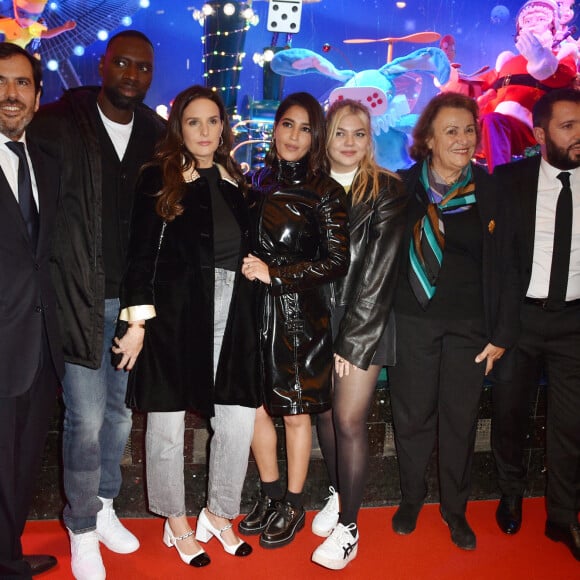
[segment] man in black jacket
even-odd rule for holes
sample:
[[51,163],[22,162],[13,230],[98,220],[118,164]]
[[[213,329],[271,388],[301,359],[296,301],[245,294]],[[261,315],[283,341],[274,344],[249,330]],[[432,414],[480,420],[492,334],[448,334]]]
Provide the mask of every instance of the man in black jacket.
[[131,415],[125,404],[126,374],[115,370],[111,363],[111,346],[119,307],[118,298],[128,239],[128,227],[136,181],[141,166],[151,158],[156,141],[164,129],[163,120],[142,103],[152,80],[153,66],[153,46],[141,32],[126,30],[111,38],[100,62],[101,87],[83,87],[67,91],[58,102],[41,107],[30,132],[61,162],[63,191],[59,208],[53,259],[53,272],[64,345],[66,376],[63,384],[65,409],[63,446],[64,484],[67,501],[63,518],[70,534],[73,573],[77,579],[97,579],[106,577],[98,542],[119,553],[129,553],[139,548],[139,541],[118,520],[112,504],[121,487],[120,461],[131,429]]
[[55,565],[57,561],[51,556],[23,556],[21,540],[40,464],[50,417],[55,406],[58,384],[64,369],[56,314],[54,290],[50,278],[49,258],[59,185],[58,172],[53,160],[40,151],[25,131],[39,105],[41,86],[41,67],[39,62],[18,46],[10,43],[0,43],[0,578],[28,578]]
[[525,488],[524,443],[528,423],[529,391],[537,382],[540,366],[545,366],[548,378],[546,443],[547,465],[546,503],[547,507],[546,537],[566,544],[576,559],[580,560],[580,527],[578,520],[580,477],[580,91],[559,88],[544,95],[536,104],[533,111],[534,134],[543,155],[498,167],[495,172],[510,205],[521,280],[520,334],[517,343],[497,366],[497,381],[494,387],[492,442],[502,496],[497,512],[497,523],[506,534],[517,534],[522,520],[522,498]]

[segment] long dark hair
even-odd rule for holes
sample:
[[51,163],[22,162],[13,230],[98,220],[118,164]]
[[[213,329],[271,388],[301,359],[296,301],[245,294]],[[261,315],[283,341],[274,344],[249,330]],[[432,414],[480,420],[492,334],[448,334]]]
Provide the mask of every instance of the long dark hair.
[[157,213],[169,222],[184,211],[180,203],[185,191],[185,183],[183,177],[183,172],[197,167],[197,161],[183,143],[182,120],[185,109],[192,101],[202,98],[207,99],[215,103],[219,110],[219,115],[223,125],[222,139],[214,155],[214,161],[224,166],[229,174],[245,192],[245,180],[240,167],[233,159],[230,154],[233,144],[233,135],[224,103],[218,93],[209,88],[199,85],[193,85],[178,94],[174,100],[168,120],[166,134],[158,144],[152,163],[161,167],[163,182],[163,187],[158,196],[156,207]]
[[[275,127],[292,106],[296,106],[305,110],[307,114],[311,130],[311,143],[308,155],[308,177],[312,177],[322,170],[328,173],[328,161],[326,157],[325,147],[326,135],[324,113],[320,104],[311,94],[304,92],[297,92],[289,95],[281,102],[277,109],[275,116]],[[273,140],[271,147],[266,157],[265,162],[270,167],[274,165],[278,156],[275,140]]]
[[472,114],[476,128],[477,142],[479,142],[480,134],[480,130],[478,121],[479,111],[478,106],[475,100],[459,93],[451,92],[444,92],[438,94],[429,101],[423,110],[413,130],[413,143],[410,149],[410,156],[416,161],[421,161],[428,158],[430,154],[430,150],[427,143],[433,136],[433,123],[442,108],[464,109]]

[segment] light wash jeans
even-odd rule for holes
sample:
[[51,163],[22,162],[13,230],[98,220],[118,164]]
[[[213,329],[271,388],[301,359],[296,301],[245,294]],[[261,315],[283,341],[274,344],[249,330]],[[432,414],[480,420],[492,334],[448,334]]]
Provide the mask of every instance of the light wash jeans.
[[67,362],[63,386],[63,395],[65,407],[63,442],[64,487],[67,501],[64,511],[64,523],[72,532],[80,533],[96,529],[96,513],[103,507],[97,496],[113,499],[118,495],[122,481],[120,463],[132,426],[131,412],[126,406],[127,372],[117,371],[111,364],[111,350],[119,307],[119,299],[106,299],[105,304],[105,317],[103,351],[100,369],[96,370]]
[[[230,519],[238,517],[242,490],[247,468],[256,410],[252,408],[235,405],[215,405],[215,416],[210,420],[213,433],[210,444],[208,483],[208,509],[216,515]],[[149,509],[156,514],[166,517],[177,517],[185,515],[184,456],[185,411],[148,413],[146,436],[146,468]],[[214,377],[217,369],[223,336],[225,331],[234,283],[235,272],[215,268],[214,325]]]

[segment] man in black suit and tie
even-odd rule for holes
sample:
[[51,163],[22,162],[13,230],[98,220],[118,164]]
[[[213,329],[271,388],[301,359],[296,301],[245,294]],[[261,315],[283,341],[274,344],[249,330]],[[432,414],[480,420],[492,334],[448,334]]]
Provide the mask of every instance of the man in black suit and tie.
[[28,578],[53,566],[57,561],[51,556],[23,556],[21,540],[41,460],[51,412],[54,408],[58,385],[64,369],[49,262],[52,228],[56,211],[59,182],[58,171],[53,162],[26,138],[25,131],[39,105],[41,86],[41,67],[39,61],[15,44],[0,43],[0,466],[0,578]]
[[527,426],[530,389],[536,385],[540,369],[545,368],[548,380],[546,441],[547,473],[546,503],[547,507],[546,537],[566,544],[575,558],[580,560],[580,527],[578,520],[580,491],[580,90],[558,89],[545,94],[533,108],[534,135],[541,148],[541,155],[496,168],[495,174],[511,209],[521,282],[522,303],[520,309],[521,332],[517,344],[496,367],[496,383],[493,389],[494,403],[492,441],[502,495],[496,514],[498,525],[507,534],[517,534],[521,524],[522,497],[525,489],[524,443]]

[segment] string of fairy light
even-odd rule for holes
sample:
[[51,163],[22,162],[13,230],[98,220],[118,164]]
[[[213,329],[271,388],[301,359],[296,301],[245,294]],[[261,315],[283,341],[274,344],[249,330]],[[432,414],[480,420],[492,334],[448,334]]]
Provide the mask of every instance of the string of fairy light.
[[[252,26],[256,26],[259,22],[259,18],[252,8],[252,1],[239,3],[227,2],[213,2],[204,4],[201,9],[193,11],[192,17],[204,28],[205,32],[201,39],[204,48],[202,58],[205,70],[202,77],[207,81],[211,81],[213,76],[222,74],[227,79],[227,73],[232,73],[232,77],[239,79],[239,74],[243,69],[242,62],[246,55],[246,52],[229,52],[225,50],[220,50],[220,44],[228,43],[224,40],[230,37],[235,43],[235,37],[246,33]],[[213,90],[218,90],[223,93],[234,90],[241,90],[241,85],[237,84],[229,85],[223,84],[219,86],[212,86]],[[206,30],[206,19],[212,24],[211,30]],[[217,29],[213,29],[213,25],[217,25]],[[226,62],[214,62],[222,60]]]

